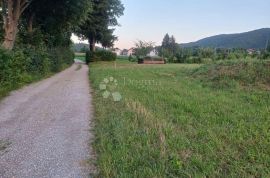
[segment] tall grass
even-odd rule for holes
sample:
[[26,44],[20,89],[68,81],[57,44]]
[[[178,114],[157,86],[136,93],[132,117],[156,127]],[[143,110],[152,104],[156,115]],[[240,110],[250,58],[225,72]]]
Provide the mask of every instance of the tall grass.
[[[258,89],[250,90],[245,90],[240,87],[217,89],[204,84],[204,81],[193,77],[191,73],[199,67],[199,65],[176,65],[146,66],[119,62],[115,63],[105,62],[90,64],[90,80],[94,89],[95,125],[95,132],[96,136],[95,147],[98,156],[97,163],[99,170],[99,177],[270,177],[270,131],[270,95],[268,91]],[[120,102],[113,102],[112,98],[104,99],[98,85],[105,78],[111,76],[119,80],[117,89],[121,94],[123,98]]]

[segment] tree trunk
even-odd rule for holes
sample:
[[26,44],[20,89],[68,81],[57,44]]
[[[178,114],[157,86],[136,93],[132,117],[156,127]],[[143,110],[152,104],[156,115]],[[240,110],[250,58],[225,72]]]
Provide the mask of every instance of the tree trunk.
[[16,38],[16,37],[18,30],[17,26],[18,26],[19,19],[22,13],[28,6],[30,2],[29,2],[26,0],[3,0],[2,3],[3,19],[4,23],[3,27],[5,32],[4,39],[4,43],[3,41],[2,47],[6,49],[11,50],[13,49]]
[[34,13],[32,13],[29,18],[28,21],[28,28],[27,26],[28,33],[32,33],[33,31],[33,25],[34,17]]
[[5,32],[4,41],[2,45],[5,49],[12,50],[14,46],[15,41],[17,32],[18,31],[17,28],[16,22],[14,22],[10,23],[5,29]]
[[89,40],[89,44],[90,50],[91,52],[95,52],[96,48],[95,47],[96,42],[95,37],[90,37]]

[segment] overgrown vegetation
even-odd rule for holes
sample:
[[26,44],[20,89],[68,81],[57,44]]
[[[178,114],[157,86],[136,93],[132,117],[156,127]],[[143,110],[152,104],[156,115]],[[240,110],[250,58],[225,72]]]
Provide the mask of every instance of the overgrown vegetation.
[[[25,84],[42,78],[59,71],[73,63],[74,53],[71,51],[72,43],[70,39],[72,32],[77,32],[81,37],[92,38],[96,38],[94,42],[101,42],[104,47],[110,47],[116,38],[113,34],[114,30],[109,28],[110,27],[118,25],[116,18],[123,14],[124,9],[120,0],[105,0],[101,1],[85,0],[65,1],[67,0],[41,0],[35,1],[19,0],[15,1],[9,0],[2,0],[0,4],[2,14],[1,23],[4,28],[0,32],[0,37],[3,49],[0,49],[0,96],[5,95],[9,91]],[[94,60],[114,60],[115,56],[108,52],[98,52],[94,54]]]
[[9,91],[17,88],[25,84],[41,79],[50,75],[54,73],[58,72],[72,64],[74,58],[73,53],[70,49],[64,48],[59,48],[51,50],[47,50],[27,48],[14,49],[13,51],[5,50],[0,48],[0,97],[5,96]]
[[259,87],[263,89],[270,90],[270,61],[268,60],[263,61],[257,60],[232,60],[230,61],[221,61],[213,64],[205,65],[199,68],[194,72],[194,76],[196,76],[203,80],[204,82],[209,84],[213,87],[218,88],[229,88],[238,86],[247,87],[251,89],[254,87]]
[[71,49],[71,41],[70,39],[72,30],[80,24],[91,10],[91,5],[90,1],[80,0],[69,2],[64,0],[54,1],[50,0],[28,1],[21,0],[15,1],[2,0],[0,4],[2,13],[3,24],[4,28],[0,35],[2,40],[2,47],[0,50],[0,97],[5,95],[10,91],[30,82],[38,80],[60,71],[74,63],[74,54]]
[[117,39],[117,37],[113,34],[115,29],[111,27],[117,26],[119,25],[117,19],[118,17],[122,16],[124,11],[124,7],[120,0],[106,0],[98,1],[94,0],[96,1],[91,1],[93,10],[91,13],[88,13],[86,19],[76,30],[77,35],[85,39],[87,39],[90,45],[89,46],[91,52],[95,52],[96,48],[96,43],[100,43],[104,48],[108,48],[113,46],[114,43]]
[[104,61],[115,61],[117,57],[118,56],[114,53],[110,51],[106,50],[98,50],[94,52],[90,51],[87,51],[86,54],[86,62],[87,64],[91,62]]
[[[251,90],[245,90],[241,86],[221,88],[217,89],[205,84],[210,81],[200,80],[199,75],[206,78],[211,71],[219,72],[225,69],[227,75],[230,69],[225,66],[232,65],[232,78],[240,82],[245,81],[253,83],[253,78],[264,77],[268,82],[269,76],[266,65],[270,64],[266,62],[255,62],[254,67],[249,63],[229,64],[215,64],[215,66],[200,67],[200,65],[188,64],[170,64],[159,66],[140,66],[127,62],[117,61],[116,65],[112,63],[90,63],[90,79],[94,90],[95,126],[95,133],[96,137],[95,148],[98,154],[97,162],[100,177],[270,177],[269,123],[270,92],[256,87]],[[100,82],[107,77],[114,77],[118,82],[117,89],[124,99],[119,102],[114,102],[110,99],[104,99],[99,89]],[[215,80],[223,80],[223,75]],[[197,78],[191,75],[195,71]],[[238,65],[243,68],[237,70]],[[213,74],[214,77],[220,74]]]

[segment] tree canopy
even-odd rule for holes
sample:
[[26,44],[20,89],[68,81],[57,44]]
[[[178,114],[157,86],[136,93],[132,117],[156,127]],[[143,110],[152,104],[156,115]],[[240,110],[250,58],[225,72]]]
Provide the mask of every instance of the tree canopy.
[[136,48],[135,49],[135,55],[138,59],[141,58],[142,58],[148,55],[154,48],[155,43],[150,41],[151,42],[147,42],[139,40],[139,41],[135,43]]
[[119,25],[117,18],[123,15],[124,7],[120,0],[15,0],[2,0],[0,4],[2,11],[1,23],[4,27],[2,31],[0,31],[3,40],[2,47],[11,50],[18,42],[21,43],[33,45],[37,45],[37,43],[43,43],[49,47],[60,46],[67,46],[71,43],[70,38],[72,33],[75,32],[81,37],[89,40],[90,44],[94,47],[96,42],[105,47],[111,47],[117,38],[113,33],[114,31],[113,26]]
[[162,56],[167,57],[165,58],[170,58],[175,55],[179,47],[174,36],[172,36],[170,37],[168,33],[164,36],[162,43],[162,45],[159,49],[159,55]]
[[89,12],[87,17],[83,24],[80,25],[76,32],[78,32],[76,34],[82,38],[87,39],[88,39],[90,46],[89,46],[91,51],[95,51],[95,45],[96,43],[100,43],[105,47],[109,47],[113,46],[113,42],[117,39],[113,34],[114,29],[111,29],[111,27],[119,25],[117,18],[123,15],[124,7],[120,0],[93,0],[93,11]]

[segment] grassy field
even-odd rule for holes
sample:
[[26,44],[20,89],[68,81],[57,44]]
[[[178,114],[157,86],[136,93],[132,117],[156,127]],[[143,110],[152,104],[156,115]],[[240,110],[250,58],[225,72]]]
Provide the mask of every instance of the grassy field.
[[[149,66],[119,61],[115,63],[111,62],[95,63],[90,65],[90,80],[94,89],[95,127],[96,140],[94,144],[97,154],[97,165],[99,169],[99,177],[211,177],[270,177],[270,91],[255,87],[246,89],[238,85],[227,87],[213,87],[210,80],[203,80],[206,76],[197,71],[202,71],[200,65],[173,64]],[[120,93],[122,97],[121,102],[114,102],[112,98],[103,97],[104,89],[100,84],[104,84],[103,80],[107,77],[109,82],[111,76],[118,80],[114,83],[110,82],[107,86],[111,91]]]
[[75,59],[81,60],[81,61],[85,62],[85,53],[75,53]]

